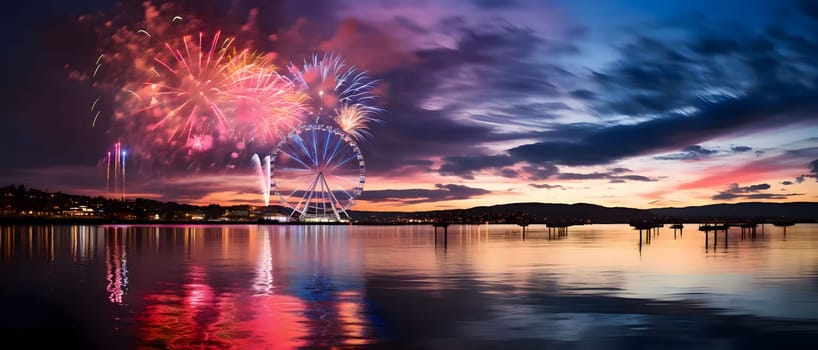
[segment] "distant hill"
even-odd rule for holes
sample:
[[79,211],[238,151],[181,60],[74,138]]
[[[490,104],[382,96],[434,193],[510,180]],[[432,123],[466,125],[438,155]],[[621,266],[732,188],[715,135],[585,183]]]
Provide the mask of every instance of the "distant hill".
[[759,219],[775,220],[782,219],[804,222],[818,222],[818,203],[810,202],[782,203],[754,203],[719,204],[678,208],[639,209],[620,207],[608,207],[584,203],[571,204],[519,203],[475,207],[467,209],[444,210],[417,212],[393,212],[351,211],[352,218],[361,221],[373,221],[377,222],[440,219],[452,222],[490,222],[515,223],[523,219],[531,223],[556,222],[593,223],[625,223],[637,220],[646,220],[655,219],[671,221],[689,221]]
[[721,218],[775,218],[788,219],[802,221],[814,221],[818,220],[818,203],[812,202],[774,203],[752,202],[747,203],[721,204],[676,208],[661,208],[648,210],[651,214],[662,217],[685,218],[708,218],[712,219]]

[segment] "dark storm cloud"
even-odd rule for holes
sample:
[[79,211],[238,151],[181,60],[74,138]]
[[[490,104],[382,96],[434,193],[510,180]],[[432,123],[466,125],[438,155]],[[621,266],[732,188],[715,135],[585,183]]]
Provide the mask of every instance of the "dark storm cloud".
[[[484,152],[481,145],[486,142],[518,139],[527,135],[497,132],[498,125],[516,125],[528,130],[539,121],[554,119],[554,114],[570,110],[570,106],[557,101],[529,102],[531,96],[556,97],[562,93],[556,87],[559,82],[577,78],[560,66],[532,59],[535,54],[572,51],[570,43],[541,39],[529,30],[508,25],[468,26],[465,21],[449,18],[445,29],[458,39],[455,48],[434,48],[415,51],[416,63],[397,67],[378,77],[388,83],[385,123],[373,126],[374,141],[364,147],[368,169],[377,174],[394,173],[395,169],[403,168],[407,159],[423,159],[448,154],[450,159],[445,161],[440,171],[446,174],[469,178],[473,172],[484,168],[501,167],[512,163],[494,163],[501,157],[481,156],[471,160],[459,156]],[[424,108],[431,103],[439,104],[434,108]],[[475,107],[487,112],[476,114]],[[465,114],[468,118],[451,118]]]
[[523,166],[523,170],[529,175],[527,179],[530,180],[535,181],[548,179],[555,175],[559,173],[559,169],[554,165],[549,163],[544,163],[546,164],[530,165]]
[[[645,117],[645,122],[606,127],[571,141],[545,141],[519,146],[508,151],[511,156],[531,162],[549,162],[566,165],[593,165],[610,163],[623,158],[671,150],[735,132],[743,133],[802,122],[814,123],[814,116],[818,111],[818,90],[811,82],[818,79],[818,65],[814,59],[818,54],[818,46],[813,38],[804,36],[784,25],[773,26],[775,30],[760,32],[745,30],[737,26],[729,31],[703,17],[696,17],[684,22],[684,26],[671,28],[686,34],[676,39],[661,39],[640,35],[622,47],[620,59],[610,66],[593,74],[600,92],[594,102],[595,109],[604,114]],[[692,156],[702,155],[693,151]]]
[[695,160],[709,156],[719,152],[715,150],[706,149],[698,145],[694,145],[683,148],[680,153],[671,154],[662,156],[657,156],[653,159],[662,160]]
[[726,200],[738,198],[743,198],[750,193],[758,192],[762,190],[768,190],[771,186],[768,184],[760,184],[743,187],[739,187],[739,185],[734,183],[729,186],[726,190],[720,192],[712,197],[712,199],[717,200]]
[[469,179],[473,179],[473,173],[480,170],[490,168],[498,168],[515,164],[515,160],[506,155],[493,155],[491,156],[477,157],[455,156],[443,157],[444,164],[440,167],[439,172],[443,175],[454,175]]
[[728,194],[721,194],[713,196],[713,200],[730,200],[734,199],[757,200],[761,199],[776,200],[787,200],[792,199],[791,197],[801,196],[804,194],[802,193],[774,194],[770,193],[757,193],[753,194],[740,195]]
[[530,187],[538,189],[549,189],[547,190],[554,189],[566,189],[562,186],[560,185],[540,184],[532,183],[528,185],[530,186]]
[[561,173],[556,177],[561,180],[597,180],[604,179],[608,180],[612,183],[623,183],[628,181],[645,182],[654,182],[659,180],[640,175],[617,175],[622,172],[596,172],[592,173]]
[[444,162],[439,171],[442,175],[452,175],[467,179],[473,179],[476,172],[488,169],[501,168],[498,175],[509,178],[524,175],[526,179],[535,181],[556,178],[562,180],[608,180],[613,183],[620,183],[629,181],[646,182],[654,182],[659,180],[640,175],[624,174],[632,171],[630,169],[618,167],[605,172],[583,173],[563,173],[554,165],[549,163],[534,165],[529,164],[521,166],[521,171],[512,170],[505,167],[519,163],[518,159],[504,155],[487,155],[485,156],[465,156],[445,157]]
[[812,0],[799,0],[800,8],[804,14],[810,17],[815,20],[818,20],[818,3]]
[[492,193],[490,191],[480,188],[476,188],[455,184],[436,184],[434,189],[411,189],[389,190],[377,190],[365,191],[362,195],[361,200],[377,202],[387,201],[391,202],[396,201],[405,204],[415,204],[444,201],[467,199]]
[[[807,168],[808,174],[804,174],[800,175],[795,178],[795,182],[800,184],[804,182],[808,178],[815,178],[818,182],[818,158],[808,163]],[[786,151],[786,153],[795,157],[805,157],[810,156],[818,152],[818,148],[811,147],[807,148]]]
[[818,91],[796,86],[781,86],[776,94],[764,94],[760,92],[756,95],[731,99],[718,103],[709,103],[701,105],[698,113],[688,116],[673,114],[633,125],[619,125],[603,129],[575,142],[553,142],[547,141],[520,146],[509,150],[510,155],[532,162],[551,162],[568,165],[588,165],[605,164],[627,157],[645,154],[677,147],[682,143],[698,142],[745,127],[755,126],[759,128],[810,119],[813,111],[818,111]]
[[596,95],[597,94],[592,91],[588,90],[574,90],[569,93],[570,95],[579,99],[586,100],[593,100]]
[[402,27],[407,29],[412,32],[420,35],[427,34],[429,31],[421,26],[411,19],[403,16],[396,16],[394,19],[395,22]]
[[494,9],[508,7],[513,7],[517,4],[515,0],[474,0],[475,4],[479,7],[487,9]]
[[818,181],[818,159],[814,160],[810,163],[810,168],[811,176],[817,179],[815,180]]
[[509,168],[504,168],[499,170],[498,175],[506,178],[510,178],[513,179],[518,177],[519,176],[519,172],[517,170]]
[[783,194],[761,193],[764,191],[768,190],[772,187],[767,183],[758,184],[749,186],[741,187],[737,184],[732,184],[725,190],[720,192],[712,197],[713,200],[754,199],[770,199],[783,200],[790,199],[790,197],[804,195],[796,193]]

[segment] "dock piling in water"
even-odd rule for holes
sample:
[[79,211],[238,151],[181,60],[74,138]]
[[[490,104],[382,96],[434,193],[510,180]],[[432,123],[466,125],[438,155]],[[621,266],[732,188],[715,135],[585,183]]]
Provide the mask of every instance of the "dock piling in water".
[[433,223],[434,230],[434,234],[435,246],[437,243],[437,235],[438,229],[439,227],[443,228],[444,242],[444,248],[448,247],[447,246],[448,234],[447,229],[449,224],[445,222],[437,222]]

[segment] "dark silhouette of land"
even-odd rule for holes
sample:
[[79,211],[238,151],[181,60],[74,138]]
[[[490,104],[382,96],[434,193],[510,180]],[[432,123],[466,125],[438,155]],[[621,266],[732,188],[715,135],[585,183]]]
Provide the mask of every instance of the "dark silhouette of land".
[[577,224],[604,223],[630,223],[642,221],[654,221],[671,223],[680,222],[763,222],[770,223],[783,221],[796,222],[818,222],[818,202],[773,203],[749,202],[748,203],[718,204],[677,208],[637,209],[622,207],[606,207],[587,203],[567,204],[532,203],[518,203],[476,207],[467,209],[414,212],[370,212],[356,211],[351,214],[359,221],[421,221],[437,219],[453,223],[518,223],[522,220],[528,223]]
[[[691,222],[724,222],[787,223],[818,222],[818,202],[765,203],[759,202],[720,204],[674,208],[639,209],[622,207],[606,207],[587,203],[565,204],[535,203],[531,202],[484,206],[462,209],[409,212],[387,211],[349,211],[352,222],[363,224],[401,224],[442,222],[475,224],[481,223],[571,225],[601,223],[661,222],[666,223]],[[268,218],[287,214],[287,209],[279,206],[256,206],[246,205],[222,206],[215,204],[200,206],[137,198],[124,201],[116,199],[54,193],[12,185],[0,189],[0,223],[80,223],[93,224],[116,223],[276,223]]]

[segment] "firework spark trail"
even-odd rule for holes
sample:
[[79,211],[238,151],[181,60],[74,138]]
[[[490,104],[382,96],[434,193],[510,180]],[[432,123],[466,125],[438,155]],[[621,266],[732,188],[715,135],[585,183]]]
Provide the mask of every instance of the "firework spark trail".
[[[152,171],[161,169],[176,170],[216,171],[234,168],[249,155],[263,150],[266,145],[275,145],[303,124],[306,118],[334,125],[357,141],[372,136],[370,126],[381,109],[375,106],[374,90],[377,84],[366,73],[346,64],[338,54],[319,54],[312,56],[297,67],[291,64],[282,71],[272,63],[279,59],[276,52],[258,51],[261,47],[254,45],[270,35],[251,25],[235,27],[229,23],[221,30],[214,30],[213,26],[172,2],[154,4],[149,1],[143,3],[144,15],[134,23],[132,14],[106,18],[90,15],[79,18],[94,25],[100,40],[93,62],[73,76],[90,82],[97,91],[91,104],[91,126],[107,128],[106,132],[128,146],[131,166]],[[124,190],[125,154],[111,154],[107,172],[114,171],[111,195]],[[264,157],[260,157],[255,168],[264,174]],[[335,154],[332,146],[323,145],[324,156]],[[315,163],[317,155],[303,155],[305,163]],[[270,178],[266,187],[265,204],[269,202]],[[295,147],[315,149],[313,145],[304,144]]]
[[299,88],[309,95],[311,104],[313,108],[313,113],[318,114],[324,111],[330,112],[343,104],[360,104],[367,107],[375,98],[373,91],[378,82],[370,80],[366,74],[353,67],[349,67],[341,60],[340,56],[333,54],[328,54],[323,56],[314,55],[311,61],[306,63],[300,68],[290,64],[289,70]]
[[125,193],[126,193],[125,189],[126,173],[126,151],[122,150],[122,180],[121,187],[122,195],[122,199],[124,202],[126,196]]
[[371,80],[365,72],[347,66],[338,55],[329,54],[322,56],[315,55],[300,68],[293,65],[288,66],[297,87],[310,97],[309,103],[313,113],[319,120],[321,116],[327,116],[331,119],[344,131],[359,140],[371,136],[368,124],[372,122],[380,122],[373,115],[383,112],[381,108],[371,104],[377,99],[373,91],[377,85],[377,81]]
[[293,83],[278,73],[275,66],[268,64],[259,56],[243,51],[234,58],[228,68],[232,72],[230,76],[230,83],[226,91],[232,100],[230,107],[235,119],[235,128],[238,134],[262,144],[276,144],[285,135],[296,128],[301,122],[307,110],[304,104],[307,98],[305,94],[295,90]]
[[107,153],[106,178],[106,196],[107,198],[110,194],[110,171],[111,157],[111,153],[109,150]]
[[216,32],[208,49],[203,45],[204,35],[200,32],[198,36],[198,43],[191,43],[188,36],[182,37],[183,49],[173,47],[167,42],[165,46],[175,60],[173,64],[158,58],[153,59],[170,73],[170,78],[149,83],[152,89],[156,91],[154,97],[170,110],[152,127],[169,127],[171,137],[181,137],[188,141],[192,136],[215,132],[221,135],[228,133],[232,123],[220,107],[229,101],[226,91],[229,80],[226,67],[229,63],[225,57],[225,49],[216,50],[221,32]]
[[373,112],[360,104],[354,104],[352,105],[346,105],[342,106],[337,114],[334,118],[335,121],[341,129],[352,137],[359,141],[372,136],[368,124],[370,122],[381,122],[381,120],[372,117]]

